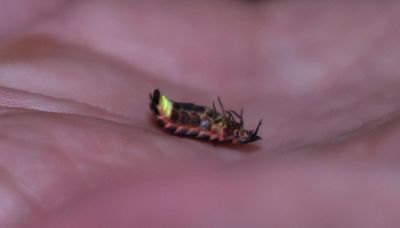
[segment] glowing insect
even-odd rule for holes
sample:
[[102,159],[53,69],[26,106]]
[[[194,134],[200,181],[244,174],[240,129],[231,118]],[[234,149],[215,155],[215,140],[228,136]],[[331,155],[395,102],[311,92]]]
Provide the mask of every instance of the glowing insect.
[[157,89],[155,89],[150,95],[150,109],[164,128],[173,131],[176,135],[192,136],[211,140],[226,141],[230,141],[234,143],[246,144],[261,139],[257,134],[262,122],[262,118],[259,122],[256,128],[252,130],[245,130],[243,127],[243,108],[239,114],[233,110],[227,111],[223,108],[221,100],[217,97],[221,108],[222,114],[217,112],[213,102],[213,108],[205,107],[190,103],[181,103],[170,100]]

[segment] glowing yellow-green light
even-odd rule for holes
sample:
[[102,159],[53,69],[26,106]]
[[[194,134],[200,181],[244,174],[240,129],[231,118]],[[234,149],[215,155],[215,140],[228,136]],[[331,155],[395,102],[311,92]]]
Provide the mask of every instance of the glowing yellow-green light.
[[163,112],[166,116],[166,117],[170,117],[172,111],[173,105],[173,103],[169,100],[168,99],[168,98],[163,95],[161,97],[161,108]]

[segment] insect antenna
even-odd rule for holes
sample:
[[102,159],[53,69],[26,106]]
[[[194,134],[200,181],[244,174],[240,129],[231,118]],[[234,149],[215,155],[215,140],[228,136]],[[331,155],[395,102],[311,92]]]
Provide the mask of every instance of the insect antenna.
[[253,134],[254,135],[256,136],[258,132],[259,128],[262,124],[262,120],[264,119],[260,119],[260,120]]

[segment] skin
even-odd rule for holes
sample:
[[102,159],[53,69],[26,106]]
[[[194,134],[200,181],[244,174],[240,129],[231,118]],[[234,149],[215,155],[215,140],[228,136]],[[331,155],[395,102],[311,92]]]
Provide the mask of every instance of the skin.
[[[399,166],[400,122],[398,118],[400,101],[399,40],[400,6],[397,1],[307,1],[100,1],[0,0],[0,19],[0,227],[351,227],[398,227],[400,203]],[[172,99],[210,105],[220,95],[226,108],[237,110],[244,107],[245,128],[254,128],[260,118],[264,121],[259,133],[263,140],[244,146],[218,145],[169,135],[158,128],[148,107],[148,94],[155,88],[159,88]]]

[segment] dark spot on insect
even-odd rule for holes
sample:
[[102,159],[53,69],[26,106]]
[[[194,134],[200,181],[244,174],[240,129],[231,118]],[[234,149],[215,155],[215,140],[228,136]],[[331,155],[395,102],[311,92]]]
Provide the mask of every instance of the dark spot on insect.
[[205,110],[206,109],[202,106],[196,105],[194,105],[193,110],[195,112],[203,113]]
[[221,116],[219,113],[211,109],[207,109],[206,113],[207,117],[211,118],[215,121],[219,119]]
[[183,136],[184,135],[185,135],[188,129],[187,128],[183,128],[178,131],[178,127],[177,129],[174,133],[174,134]]
[[179,123],[183,125],[185,125],[189,123],[189,116],[186,112],[182,111],[181,110],[179,117]]
[[177,111],[173,110],[172,110],[170,119],[171,119],[172,122],[177,123],[179,120],[179,113]]
[[216,118],[214,121],[215,124],[221,123],[223,120],[222,118]]
[[166,123],[164,121],[160,120],[158,120],[157,123],[163,128],[164,128]]
[[190,132],[186,132],[186,135],[189,136],[194,136],[198,135],[199,132],[197,131],[192,131]]
[[149,103],[151,111],[156,115],[160,115],[159,111],[157,107],[159,103],[160,95],[160,91],[157,89],[155,89],[152,95],[150,92],[150,105]]
[[190,111],[193,110],[194,104],[190,103],[180,103],[181,107],[181,109]]
[[224,128],[223,131],[224,134],[227,135],[231,135],[233,133],[231,129],[227,128]]
[[199,126],[201,119],[200,121],[200,116],[197,114],[193,112],[191,114],[190,121],[190,125],[195,126],[195,127]]
[[157,89],[155,89],[153,93],[152,100],[152,102],[156,104],[157,105],[159,105],[160,95],[160,91]]
[[209,110],[208,109],[206,113],[208,117],[213,117],[214,113],[214,111],[210,109]]
[[201,121],[199,127],[200,129],[208,131],[211,129],[211,124],[209,120],[210,119],[205,119]]
[[181,104],[176,102],[174,102],[173,105],[173,109],[179,110],[180,108],[181,110]]
[[196,136],[200,139],[206,140],[209,139],[209,136],[207,135],[198,136],[200,135]]
[[166,131],[172,134],[174,134],[176,129],[177,128],[173,126],[173,127],[168,128],[164,128],[165,130]]
[[160,115],[159,111],[156,105],[154,104],[156,103],[150,103],[150,108],[153,113],[154,114],[158,116],[159,115]]

